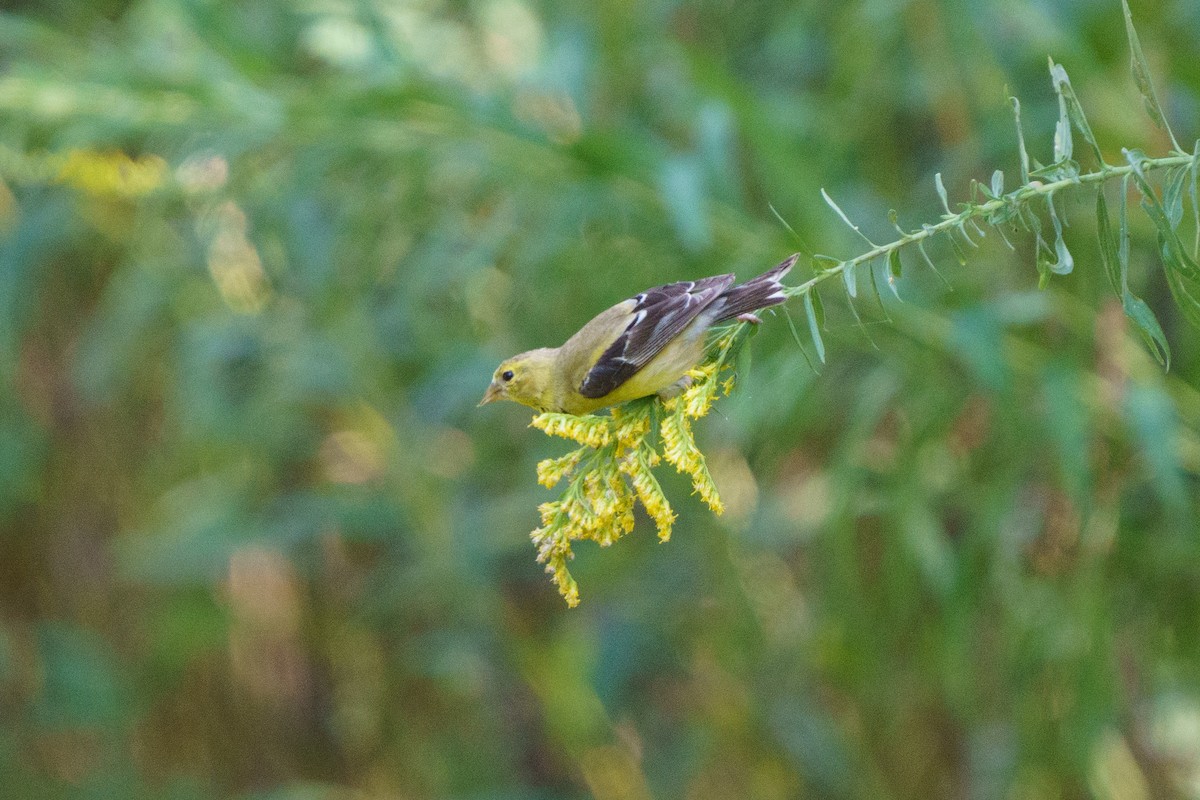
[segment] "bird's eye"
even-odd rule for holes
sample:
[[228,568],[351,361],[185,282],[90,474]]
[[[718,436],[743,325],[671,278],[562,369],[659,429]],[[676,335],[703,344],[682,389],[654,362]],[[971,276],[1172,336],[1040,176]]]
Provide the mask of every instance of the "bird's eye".
[[507,370],[500,375],[503,381],[507,382],[512,380],[514,376],[513,370]]

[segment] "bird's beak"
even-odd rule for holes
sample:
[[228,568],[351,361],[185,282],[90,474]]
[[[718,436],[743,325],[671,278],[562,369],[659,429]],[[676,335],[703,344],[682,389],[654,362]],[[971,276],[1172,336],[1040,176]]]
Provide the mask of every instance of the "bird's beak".
[[489,386],[483,397],[476,407],[482,406],[500,399],[504,396],[504,391],[501,385],[493,381]]

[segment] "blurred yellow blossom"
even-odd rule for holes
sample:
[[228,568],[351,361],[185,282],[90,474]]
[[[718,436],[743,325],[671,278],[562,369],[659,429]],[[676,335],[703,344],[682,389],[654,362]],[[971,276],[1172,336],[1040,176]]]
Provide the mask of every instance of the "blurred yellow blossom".
[[64,156],[57,175],[59,181],[96,196],[112,196],[134,198],[146,195],[162,186],[168,175],[167,163],[158,156],[150,155],[135,159],[120,151],[106,152],[84,149],[76,149],[69,152]]

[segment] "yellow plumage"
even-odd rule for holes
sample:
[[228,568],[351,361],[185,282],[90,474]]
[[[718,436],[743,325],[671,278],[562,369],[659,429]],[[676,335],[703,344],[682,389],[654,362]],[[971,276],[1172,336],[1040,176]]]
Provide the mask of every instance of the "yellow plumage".
[[713,324],[747,315],[785,300],[779,280],[794,264],[795,254],[771,270],[739,286],[731,286],[734,276],[726,275],[657,287],[613,306],[596,316],[560,347],[531,350],[501,362],[480,405],[505,398],[542,411],[556,411],[579,415],[669,390],[704,356],[706,333]]

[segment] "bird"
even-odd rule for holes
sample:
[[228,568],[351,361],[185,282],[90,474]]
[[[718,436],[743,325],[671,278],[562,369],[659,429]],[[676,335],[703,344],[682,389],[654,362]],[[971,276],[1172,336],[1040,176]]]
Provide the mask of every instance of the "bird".
[[578,416],[651,395],[669,396],[686,385],[686,373],[704,357],[707,331],[714,325],[737,319],[757,323],[755,312],[784,302],[788,299],[780,280],[794,266],[799,254],[794,254],[771,269],[742,284],[734,285],[734,274],[721,274],[693,281],[682,281],[651,288],[598,314],[559,347],[539,348],[507,358],[497,367],[479,406],[501,400],[515,401],[541,412],[559,412]]

